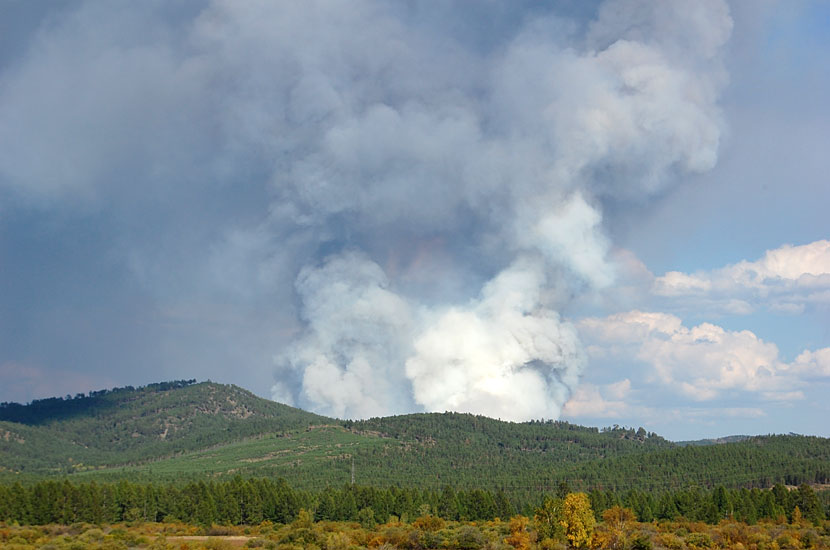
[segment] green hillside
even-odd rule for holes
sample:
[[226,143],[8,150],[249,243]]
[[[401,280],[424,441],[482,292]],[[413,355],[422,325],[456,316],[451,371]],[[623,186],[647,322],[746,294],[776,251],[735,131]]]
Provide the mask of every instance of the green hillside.
[[235,386],[187,381],[99,392],[73,398],[42,400],[28,405],[0,404],[0,480],[69,476],[76,480],[114,481],[120,479],[179,482],[242,477],[283,477],[295,488],[317,490],[350,482],[353,469],[357,484],[380,487],[395,486],[439,490],[444,487],[500,489],[517,496],[554,490],[563,482],[575,489],[658,490],[691,486],[768,487],[774,484],[826,483],[830,478],[830,439],[790,435],[753,437],[715,445],[677,445],[643,429],[598,429],[554,421],[514,423],[460,413],[416,414],[357,421],[331,419],[265,400]]
[[41,474],[65,474],[102,466],[143,462],[268,433],[280,433],[326,422],[326,418],[260,398],[238,387],[207,382],[180,381],[148,385],[137,389],[130,387],[99,391],[70,398],[54,398],[38,400],[26,405],[11,403],[0,404],[0,468],[7,471]]

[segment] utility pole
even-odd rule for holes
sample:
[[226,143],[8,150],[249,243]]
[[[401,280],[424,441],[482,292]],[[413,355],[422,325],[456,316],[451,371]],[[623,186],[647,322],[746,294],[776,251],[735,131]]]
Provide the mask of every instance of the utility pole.
[[351,470],[351,485],[355,485],[355,471],[354,458],[352,455]]

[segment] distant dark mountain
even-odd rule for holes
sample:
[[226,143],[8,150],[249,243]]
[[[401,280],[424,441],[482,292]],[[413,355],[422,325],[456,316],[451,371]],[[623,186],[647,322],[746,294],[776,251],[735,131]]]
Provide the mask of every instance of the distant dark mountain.
[[353,471],[358,484],[380,486],[409,486],[438,489],[444,486],[499,489],[516,494],[555,490],[562,484],[575,489],[656,490],[689,486],[766,487],[775,484],[826,483],[830,478],[830,439],[792,435],[755,437],[735,436],[721,444],[673,443],[644,429],[583,427],[565,422],[541,421],[514,423],[461,413],[414,414],[349,422],[328,418],[262,399],[236,386],[184,381],[97,392],[72,398],[39,400],[27,405],[0,404],[0,480],[69,476],[73,479],[176,481],[252,476],[283,477],[296,488],[317,489],[349,482]]

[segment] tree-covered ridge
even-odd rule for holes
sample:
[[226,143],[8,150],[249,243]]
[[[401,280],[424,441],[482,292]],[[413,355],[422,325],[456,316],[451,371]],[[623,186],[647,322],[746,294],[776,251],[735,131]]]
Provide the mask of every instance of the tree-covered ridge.
[[266,433],[281,433],[331,421],[324,417],[260,398],[241,388],[208,382],[178,381],[150,385],[137,388],[129,387],[98,391],[73,397],[38,400],[28,404],[4,403],[0,406],[0,467],[18,471],[53,471],[68,472],[85,467],[139,462],[234,441]]
[[824,484],[830,480],[830,439],[817,437],[786,435],[770,435],[753,437],[734,443],[716,445],[680,447],[656,451],[645,456],[619,456],[589,463],[571,465],[561,473],[566,477],[577,481],[582,488],[601,487],[623,490],[634,488],[653,491],[695,485],[713,487],[720,484],[730,487],[770,487],[777,483],[796,485],[803,483]]
[[379,434],[397,439],[413,439],[420,442],[469,447],[487,447],[528,452],[559,452],[570,447],[576,448],[583,457],[600,457],[606,454],[626,453],[672,447],[672,443],[653,433],[640,429],[614,427],[601,429],[576,425],[562,421],[533,421],[520,423],[506,422],[479,415],[447,412],[439,413],[402,415],[358,421],[344,421],[344,426],[358,433]]
[[396,466],[387,470],[367,457],[358,457],[365,474],[384,483],[397,483],[401,478],[418,479],[422,486],[436,487],[450,480],[458,486],[500,488],[516,493],[550,490],[563,480],[582,491],[597,487],[617,490],[644,489],[649,491],[683,487],[693,484],[708,487],[724,484],[728,487],[769,487],[776,483],[824,483],[830,480],[830,440],[825,438],[796,436],[771,436],[755,437],[728,444],[682,448],[646,431],[615,427],[601,430],[560,422],[509,423],[469,414],[446,413],[397,416],[343,424],[358,433],[378,434],[402,440],[412,439],[421,443],[389,448],[384,451],[384,460]]
[[0,420],[0,480],[70,475],[77,479],[112,481],[121,479],[177,482],[262,476],[287,478],[296,489],[317,491],[349,481],[353,465],[357,483],[378,487],[418,487],[437,491],[448,484],[464,490],[482,489],[500,491],[519,499],[555,489],[564,481],[576,490],[659,491],[689,487],[766,488],[776,484],[818,484],[830,482],[830,439],[790,435],[754,437],[717,445],[680,447],[642,428],[588,428],[564,422],[544,421],[513,423],[465,413],[415,414],[358,421],[333,420],[263,399],[234,386],[184,381],[137,388],[124,388],[80,397],[22,405],[4,405],[5,418],[27,419],[27,424]]
[[31,425],[36,425],[69,419],[75,416],[85,416],[96,415],[102,410],[136,398],[142,393],[155,393],[182,388],[196,383],[195,379],[156,383],[136,388],[129,386],[91,391],[87,394],[79,393],[74,396],[54,397],[33,400],[26,404],[11,402],[0,403],[0,420]]
[[[690,486],[713,487],[720,484],[730,488],[769,487],[778,482],[793,484],[821,482],[816,473],[826,470],[827,459],[790,457],[787,436],[759,439],[765,443],[750,447],[694,453],[673,449],[589,460],[551,459],[551,453],[527,452],[482,446],[454,447],[354,433],[338,426],[321,426],[277,436],[268,436],[183,454],[169,459],[131,466],[79,472],[74,477],[107,481],[126,479],[153,481],[195,481],[201,479],[229,479],[235,475],[285,477],[298,489],[318,490],[348,482],[353,466],[357,483],[378,487],[399,486],[439,490],[447,484],[466,489],[502,490],[513,498],[528,498],[539,493],[555,490],[564,482],[574,489],[589,491],[597,488],[622,492],[630,490],[656,492]],[[809,449],[811,440],[791,442],[796,451],[800,443]]]

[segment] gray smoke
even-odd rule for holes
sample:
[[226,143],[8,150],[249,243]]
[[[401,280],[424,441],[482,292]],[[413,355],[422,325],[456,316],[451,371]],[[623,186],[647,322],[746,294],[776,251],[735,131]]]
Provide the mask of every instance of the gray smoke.
[[[646,197],[670,184],[673,174],[708,170],[715,164],[722,126],[715,100],[725,79],[718,55],[732,28],[724,3],[608,1],[582,34],[567,21],[548,15],[524,21],[509,40],[488,51],[471,51],[447,41],[438,52],[425,36],[392,18],[375,18],[355,43],[350,33],[333,33],[340,63],[335,71],[317,71],[323,61],[307,51],[298,63],[303,76],[293,94],[314,141],[285,172],[283,204],[291,204],[305,224],[338,229],[330,238],[362,249],[364,255],[336,252],[319,266],[303,267],[296,285],[307,330],[278,360],[280,369],[273,396],[340,416],[367,416],[411,410],[413,403],[429,411],[462,410],[517,420],[538,417],[555,418],[576,385],[585,361],[574,327],[556,313],[568,294],[608,286],[615,279],[601,217],[601,202]],[[434,290],[452,284],[467,271],[481,291],[454,293]],[[420,251],[427,243],[450,258],[447,265],[423,265]],[[387,40],[394,35],[391,49],[363,49],[366,30]],[[395,234],[388,243],[372,234]],[[414,293],[411,278],[423,281]]]
[[[726,80],[720,53],[731,32],[731,18],[723,0],[615,0],[545,5],[504,0],[447,3],[370,0],[311,0],[283,2],[217,0],[206,3],[77,3],[45,23],[18,64],[0,68],[0,194],[41,207],[67,198],[104,218],[112,234],[94,236],[125,257],[130,276],[168,307],[164,318],[198,323],[211,318],[224,345],[194,335],[193,349],[239,348],[238,363],[251,364],[269,348],[275,363],[273,398],[336,416],[359,417],[415,410],[464,410],[517,420],[558,416],[586,364],[573,324],[560,314],[574,297],[610,286],[616,278],[602,213],[622,202],[643,201],[672,185],[679,175],[709,170],[715,163],[723,128],[716,100]],[[214,359],[207,351],[193,363]]]

